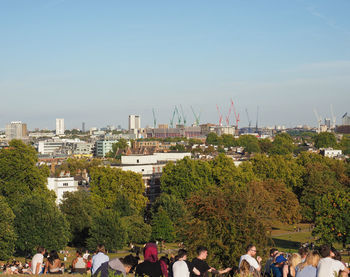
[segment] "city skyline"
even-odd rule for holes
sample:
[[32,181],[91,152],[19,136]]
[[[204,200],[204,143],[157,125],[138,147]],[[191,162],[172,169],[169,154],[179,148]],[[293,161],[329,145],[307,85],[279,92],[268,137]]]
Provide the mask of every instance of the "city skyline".
[[80,128],[83,121],[87,127],[101,127],[108,124],[128,126],[128,115],[135,114],[142,116],[142,126],[153,126],[153,107],[157,117],[157,123],[169,123],[175,105],[183,105],[189,126],[195,120],[190,107],[201,113],[201,123],[218,123],[217,104],[224,115],[228,113],[231,97],[235,103],[241,119],[239,126],[248,126],[246,107],[254,126],[256,119],[256,109],[259,105],[259,126],[284,125],[288,127],[305,124],[316,126],[317,122],[313,111],[315,107],[322,118],[331,117],[329,104],[333,104],[337,124],[341,124],[341,116],[350,111],[348,107],[350,100],[350,22],[347,13],[350,7],[349,1],[339,1],[336,6],[327,1],[279,1],[255,2],[223,1],[219,2],[201,1],[166,3],[159,1],[136,2],[108,1],[12,1],[0,1],[0,29],[3,35],[0,39],[0,130],[11,121],[20,120],[28,124],[28,129],[41,128],[55,129],[55,118],[64,118],[67,129]]

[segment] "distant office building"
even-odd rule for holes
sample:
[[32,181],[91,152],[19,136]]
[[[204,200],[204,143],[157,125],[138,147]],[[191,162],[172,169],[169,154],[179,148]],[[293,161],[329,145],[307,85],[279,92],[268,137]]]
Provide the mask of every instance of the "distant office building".
[[27,126],[26,124],[21,122],[22,121],[14,121],[9,124],[6,125],[5,132],[6,137],[8,140],[17,139],[23,139],[27,137]]
[[111,150],[112,152],[112,145],[118,142],[118,140],[97,140],[95,146],[95,153],[97,157],[105,157]]
[[141,128],[140,116],[138,115],[129,115],[129,130],[137,130]]
[[82,132],[85,133],[85,122],[82,122]]
[[39,141],[38,144],[38,152],[43,155],[52,155],[58,153],[60,153],[64,145],[64,142],[60,140],[47,140],[45,141]]
[[331,127],[331,119],[327,118],[325,118],[324,126],[325,124],[329,130]]
[[56,135],[64,135],[65,131],[64,123],[64,119],[63,118],[59,119],[61,118],[57,118],[56,121]]
[[347,114],[349,113],[345,113],[342,118],[342,125],[350,125],[350,116]]

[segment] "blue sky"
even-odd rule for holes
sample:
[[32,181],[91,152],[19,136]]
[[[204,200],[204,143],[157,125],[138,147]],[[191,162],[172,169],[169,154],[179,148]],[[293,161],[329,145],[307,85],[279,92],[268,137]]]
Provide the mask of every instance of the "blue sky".
[[194,121],[190,106],[201,113],[201,122],[218,122],[216,103],[225,115],[228,111],[231,97],[235,102],[241,118],[240,126],[247,126],[246,107],[254,123],[258,104],[260,109],[259,120],[261,125],[279,125],[294,126],[298,124],[316,125],[314,107],[324,117],[330,117],[330,104],[333,104],[338,124],[343,113],[350,112],[350,1],[345,0],[325,1],[278,0],[274,1],[222,0],[153,1],[149,0],[112,1],[66,0],[0,0],[0,128],[10,121],[21,120],[27,123],[30,129],[37,127],[54,129],[56,117],[64,117],[67,128],[80,127],[83,120],[87,127],[97,126],[101,127],[109,124],[127,126],[127,114],[140,114],[143,126],[153,124],[152,111],[154,107],[159,123],[168,123],[175,105],[183,105],[189,123]]

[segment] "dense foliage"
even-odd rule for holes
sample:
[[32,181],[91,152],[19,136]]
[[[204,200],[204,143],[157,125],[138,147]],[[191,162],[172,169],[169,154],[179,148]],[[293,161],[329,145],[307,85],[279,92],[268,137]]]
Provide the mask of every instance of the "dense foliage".
[[[207,136],[207,142],[212,144],[200,152],[206,154],[215,152],[224,152],[227,147],[243,146],[250,159],[237,166],[231,157],[221,154],[210,160],[195,160],[187,157],[175,163],[170,161],[163,169],[161,180],[161,194],[149,210],[144,192],[145,187],[140,174],[104,166],[98,160],[70,159],[56,171],[64,170],[76,174],[86,169],[91,177],[90,190],[66,193],[62,203],[57,207],[54,193],[45,188],[49,169],[37,165],[36,151],[20,141],[12,141],[9,148],[0,150],[0,210],[3,216],[0,222],[0,259],[6,259],[16,252],[20,254],[32,253],[38,245],[57,250],[64,248],[67,244],[94,249],[98,243],[104,243],[107,249],[113,251],[121,248],[128,243],[144,243],[150,240],[183,241],[192,253],[196,246],[203,244],[209,248],[209,261],[212,265],[225,266],[221,261],[236,261],[247,243],[254,242],[261,250],[268,241],[267,232],[275,222],[294,224],[301,221],[315,223],[314,233],[320,242],[349,244],[350,240],[349,231],[350,221],[350,166],[348,162],[327,158],[314,153],[296,151],[295,139],[287,134],[278,134],[273,141],[258,139],[254,136],[246,135],[236,138],[230,135],[218,136],[212,133]],[[343,136],[338,144],[334,144],[334,135],[322,134],[298,138],[304,145],[309,138],[318,147],[338,146],[345,152],[350,147],[349,137]],[[201,143],[197,140],[187,140],[190,146]],[[183,150],[183,144],[179,147],[175,147],[178,152]],[[124,145],[119,145],[116,151]]]

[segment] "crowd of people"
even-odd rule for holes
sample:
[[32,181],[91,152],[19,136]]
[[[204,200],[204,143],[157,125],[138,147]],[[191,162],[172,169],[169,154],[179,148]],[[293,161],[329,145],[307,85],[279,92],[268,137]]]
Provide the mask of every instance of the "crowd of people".
[[262,257],[256,256],[257,250],[255,245],[248,245],[245,254],[240,257],[238,267],[230,267],[223,269],[217,269],[208,265],[206,260],[208,255],[208,249],[202,246],[198,246],[196,256],[192,261],[188,261],[188,252],[184,249],[180,249],[176,256],[168,258],[167,256],[158,257],[157,243],[147,243],[143,249],[144,260],[140,263],[140,258],[138,254],[135,256],[131,254],[121,258],[110,259],[105,250],[104,245],[99,245],[93,256],[87,252],[83,254],[80,250],[76,251],[76,255],[71,264],[69,269],[65,269],[65,263],[61,261],[57,252],[54,250],[47,254],[46,249],[40,246],[30,262],[25,261],[24,264],[17,261],[3,265],[3,272],[7,274],[37,274],[90,273],[94,277],[107,277],[113,275],[118,276],[125,275],[132,273],[136,276],[142,277],[146,276],[153,277],[205,277],[210,273],[213,275],[218,275],[225,274],[229,276],[250,277],[256,277],[260,276],[271,277],[349,277],[349,272],[348,265],[342,262],[340,253],[334,248],[324,245],[317,249],[309,249],[302,246],[297,253],[288,254],[280,252],[276,248],[270,249],[270,256],[263,267],[262,262]]

